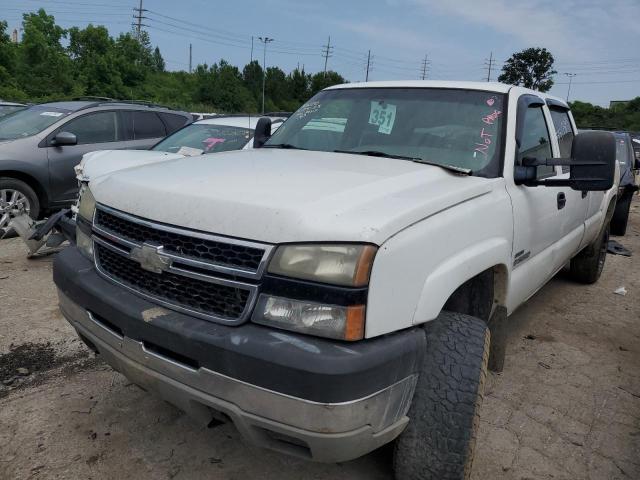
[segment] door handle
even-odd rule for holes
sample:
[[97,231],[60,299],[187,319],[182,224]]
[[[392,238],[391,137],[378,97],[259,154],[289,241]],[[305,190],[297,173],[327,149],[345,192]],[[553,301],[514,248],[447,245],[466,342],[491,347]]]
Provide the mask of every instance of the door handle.
[[565,207],[566,203],[566,196],[564,192],[560,192],[557,196],[557,206],[558,210],[560,210]]

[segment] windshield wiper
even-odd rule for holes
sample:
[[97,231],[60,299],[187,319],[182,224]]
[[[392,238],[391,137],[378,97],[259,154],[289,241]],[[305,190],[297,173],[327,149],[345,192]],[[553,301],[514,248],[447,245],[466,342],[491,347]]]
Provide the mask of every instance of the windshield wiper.
[[263,145],[262,149],[263,148],[273,148],[290,149],[307,150],[307,149],[288,143],[283,143],[279,144],[269,144]]
[[412,161],[415,162],[439,167],[455,173],[467,175],[471,175],[472,171],[469,169],[442,164],[423,159],[419,157],[414,157],[390,154],[385,152],[373,150],[361,151],[339,150],[334,150],[335,153],[343,153],[363,155],[388,158]]

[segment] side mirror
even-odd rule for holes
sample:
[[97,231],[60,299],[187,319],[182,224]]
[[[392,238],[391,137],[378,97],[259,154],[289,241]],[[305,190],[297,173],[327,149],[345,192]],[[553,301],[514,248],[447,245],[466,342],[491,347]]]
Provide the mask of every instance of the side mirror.
[[258,121],[256,126],[254,135],[253,148],[261,148],[271,136],[271,119],[267,117],[261,117]]
[[572,189],[586,191],[605,191],[611,188],[614,183],[616,160],[616,146],[614,137],[610,132],[594,131],[579,134],[574,137],[572,148],[572,157],[570,165],[570,180]]
[[[572,190],[587,191],[605,191],[611,188],[614,183],[616,159],[616,149],[615,138],[610,132],[596,131],[590,131],[578,134],[574,137],[572,147],[572,158],[568,159],[561,158],[541,159],[528,157],[522,158],[522,166],[516,166],[514,172],[515,183],[527,186],[569,186]],[[537,166],[570,166],[570,179],[537,179]]]
[[52,140],[52,144],[56,146],[68,146],[77,144],[77,138],[75,134],[68,132],[62,131],[57,134]]

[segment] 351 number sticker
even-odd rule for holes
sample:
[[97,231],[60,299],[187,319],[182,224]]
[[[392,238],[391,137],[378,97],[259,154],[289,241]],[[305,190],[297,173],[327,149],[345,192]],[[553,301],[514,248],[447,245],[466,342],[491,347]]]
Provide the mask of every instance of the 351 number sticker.
[[396,114],[396,105],[388,104],[384,102],[372,101],[371,106],[369,121],[368,123],[374,125],[378,125],[378,133],[391,134],[394,125]]

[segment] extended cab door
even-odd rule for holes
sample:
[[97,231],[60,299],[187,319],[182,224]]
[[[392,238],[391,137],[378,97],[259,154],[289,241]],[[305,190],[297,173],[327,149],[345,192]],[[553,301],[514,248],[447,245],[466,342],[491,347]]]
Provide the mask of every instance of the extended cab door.
[[[99,150],[127,148],[127,143],[123,141],[123,132],[120,114],[117,110],[92,112],[72,118],[49,135],[47,139],[47,152],[50,176],[50,186],[53,204],[63,205],[73,202],[77,196],[78,186],[73,167],[79,164],[84,154],[93,151]],[[70,132],[77,136],[77,145],[58,146],[52,145],[51,141],[58,132]]]
[[[566,232],[574,222],[572,209],[567,207],[570,194],[570,187],[530,187],[515,184],[512,169],[508,169],[511,173],[510,178],[505,178],[508,192],[512,201],[514,224],[513,255],[512,262],[512,279],[508,302],[510,311],[536,292],[565,262],[562,246]],[[549,113],[543,100],[539,97],[529,94],[520,96],[517,106],[517,120],[516,135],[520,134],[520,144],[516,146],[515,165],[521,164],[523,157],[552,158],[557,149]],[[538,168],[538,179],[558,177],[563,174],[559,167],[542,166]],[[583,217],[577,220],[583,222]]]

